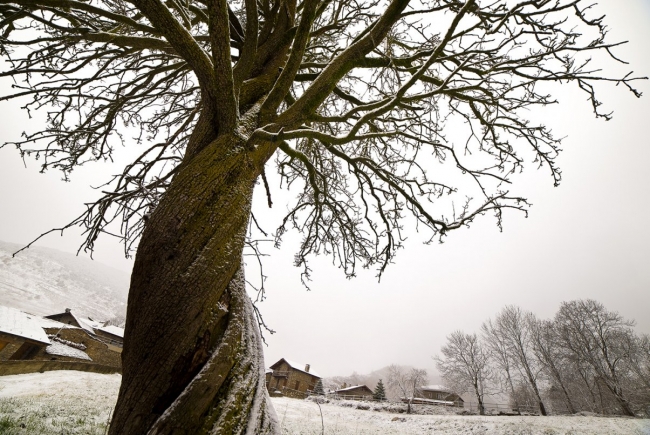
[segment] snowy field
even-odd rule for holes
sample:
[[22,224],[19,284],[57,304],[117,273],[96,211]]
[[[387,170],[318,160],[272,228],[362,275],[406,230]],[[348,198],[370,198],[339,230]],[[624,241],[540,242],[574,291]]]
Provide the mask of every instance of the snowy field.
[[[408,415],[357,409],[329,404],[321,404],[322,420],[319,405],[314,402],[283,398],[273,398],[273,402],[284,434],[320,434],[324,425],[324,434],[357,435],[369,434],[404,435],[438,434],[443,435],[467,434],[522,435],[526,434],[561,435],[650,435],[650,420],[617,418],[572,416],[550,417],[515,417],[439,415]],[[119,388],[120,376],[68,371],[51,372],[0,377],[0,435],[70,434],[103,435]]]

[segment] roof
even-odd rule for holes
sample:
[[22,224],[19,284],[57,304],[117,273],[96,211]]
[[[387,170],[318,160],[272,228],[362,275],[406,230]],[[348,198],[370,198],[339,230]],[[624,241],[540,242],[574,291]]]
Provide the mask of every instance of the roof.
[[55,320],[43,317],[38,317],[36,319],[40,327],[44,329],[48,328],[69,329],[80,329],[73,325],[66,324]]
[[68,314],[72,316],[80,327],[93,335],[96,332],[93,330],[102,326],[102,324],[91,319],[86,317],[85,318],[75,314],[70,310],[62,313],[52,314],[54,315],[45,316],[46,318],[50,318],[61,315]]
[[40,326],[38,322],[38,317],[21,311],[16,309],[3,306],[0,306],[0,332],[10,335],[15,336],[34,343],[49,345],[50,343],[45,332]]
[[453,391],[449,388],[445,386],[441,385],[428,385],[426,386],[422,386],[421,385],[420,390],[427,391],[435,391],[448,393],[452,393]]
[[312,370],[308,371],[305,370],[306,364],[301,364],[294,361],[288,360],[284,358],[281,358],[281,359],[269,367],[273,368],[278,365],[283,361],[287,363],[292,369],[300,371],[308,374],[318,378],[322,378],[322,377]]
[[102,331],[116,336],[122,338],[124,337],[124,329],[113,325],[106,325],[108,326],[104,326],[97,328],[97,329]]
[[364,388],[372,393],[372,390],[368,387],[365,385],[355,385],[357,386],[352,386],[340,389],[337,389],[335,392],[337,393],[344,392],[360,388]]
[[[413,403],[420,404],[436,404],[449,406],[453,406],[455,403],[454,401],[440,400],[430,399],[424,398],[417,397],[413,398]],[[408,398],[401,397],[402,402],[407,401],[411,399]]]
[[69,357],[91,361],[93,360],[83,351],[59,342],[54,341],[44,350],[47,354],[60,356]]

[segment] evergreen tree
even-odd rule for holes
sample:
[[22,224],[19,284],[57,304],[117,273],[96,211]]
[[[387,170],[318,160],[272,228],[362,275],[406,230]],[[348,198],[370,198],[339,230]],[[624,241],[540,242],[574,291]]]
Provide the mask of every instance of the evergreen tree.
[[374,391],[373,395],[373,399],[378,400],[386,400],[385,388],[384,387],[382,380],[380,379]]
[[317,382],[317,383],[314,388],[313,393],[317,395],[323,395],[325,394],[322,381],[320,378]]

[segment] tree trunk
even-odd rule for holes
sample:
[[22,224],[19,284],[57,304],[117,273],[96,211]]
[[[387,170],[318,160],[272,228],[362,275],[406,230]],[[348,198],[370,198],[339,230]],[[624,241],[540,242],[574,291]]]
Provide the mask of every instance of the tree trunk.
[[241,140],[232,136],[222,136],[182,163],[170,187],[147,223],[136,256],[129,295],[124,349],[122,354],[123,378],[110,430],[111,435],[228,433],[233,434],[265,434],[278,432],[277,420],[265,387],[263,356],[257,323],[245,287],[242,254],[249,217],[254,182],[259,172],[250,162]]
[[538,403],[538,407],[542,416],[548,416],[540,394],[535,380],[526,361],[525,365],[524,367],[530,384],[536,397]]
[[474,384],[475,393],[477,398],[478,405],[479,411],[479,415],[485,415],[485,409],[484,407],[482,395],[479,393],[479,389],[477,384]]
[[507,368],[506,368],[507,380],[510,387],[511,392],[511,396],[513,399],[516,409],[517,414],[521,416],[521,411],[520,406],[516,397],[515,391],[510,372],[511,371]]
[[629,401],[625,397],[621,388],[617,386],[612,386],[607,383],[605,383],[608,388],[621,408],[624,415],[634,417],[635,414],[631,407]]
[[576,412],[575,408],[572,402],[567,389],[563,382],[562,377],[559,370],[551,360],[549,359],[548,364],[551,370],[553,376],[560,386],[566,401],[569,413],[574,415]]
[[560,381],[560,385],[562,389],[567,404],[568,410],[570,414],[575,414],[576,410],[571,399],[567,390],[564,384]]

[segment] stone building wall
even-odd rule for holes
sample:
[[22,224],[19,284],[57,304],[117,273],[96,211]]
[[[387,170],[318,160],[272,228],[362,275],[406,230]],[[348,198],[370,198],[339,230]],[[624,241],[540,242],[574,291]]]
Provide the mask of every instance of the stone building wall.
[[22,344],[23,343],[12,343],[14,342],[6,344],[6,346],[1,350],[0,351],[0,361],[8,361],[11,356],[19,349]]
[[318,380],[318,377],[302,371],[294,369],[285,362],[283,361],[281,365],[277,366],[274,370],[275,374],[285,372],[287,376],[275,376],[270,373],[267,376],[267,389],[271,392],[277,390],[281,391],[288,389],[303,393],[304,393],[308,390],[313,390]]
[[[86,349],[83,351],[90,357],[94,363],[109,366],[121,368],[121,354],[110,349],[108,345],[90,336],[85,330],[73,328],[63,329],[49,328],[45,330],[48,335],[57,335],[61,339],[85,345]],[[33,359],[36,360],[50,360],[73,361],[79,361],[78,359],[55,355],[46,354],[44,349],[38,353]]]

